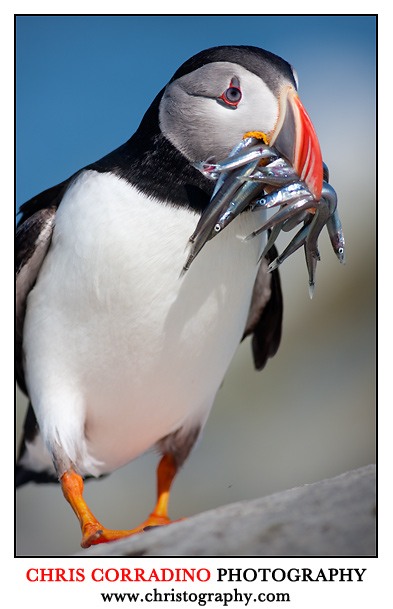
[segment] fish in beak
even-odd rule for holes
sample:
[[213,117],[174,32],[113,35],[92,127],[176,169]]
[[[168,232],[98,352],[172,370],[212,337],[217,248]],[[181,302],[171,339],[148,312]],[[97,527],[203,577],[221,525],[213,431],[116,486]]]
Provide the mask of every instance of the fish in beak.
[[[279,108],[277,122],[272,132],[251,131],[244,134],[243,142],[236,146],[226,159],[218,163],[204,162],[194,164],[202,173],[215,179],[220,176],[212,198],[209,205],[202,215],[189,241],[190,245],[189,254],[182,272],[187,271],[193,261],[208,240],[212,239],[250,205],[264,206],[267,199],[256,200],[265,187],[270,191],[279,187],[281,195],[293,197],[293,205],[287,205],[287,209],[281,212],[284,221],[290,217],[301,217],[300,213],[307,209],[313,216],[322,195],[324,166],[319,142],[313,125],[294,87],[287,84],[279,95]],[[304,188],[303,199],[299,201],[300,193],[294,194],[290,193],[293,182]],[[264,225],[249,237],[255,236],[274,225],[274,220],[268,225]],[[273,205],[278,205],[280,200],[277,196]]]

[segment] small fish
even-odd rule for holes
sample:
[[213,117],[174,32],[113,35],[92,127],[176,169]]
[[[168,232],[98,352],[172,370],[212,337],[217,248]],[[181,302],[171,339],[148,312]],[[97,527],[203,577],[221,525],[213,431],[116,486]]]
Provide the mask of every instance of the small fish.
[[345,263],[345,240],[342,227],[337,208],[337,195],[334,189],[326,182],[324,182],[322,192],[322,197],[328,204],[330,213],[326,225],[331,243],[334,251],[340,263]]
[[224,160],[218,163],[202,162],[194,163],[194,167],[203,173],[220,173],[225,171],[229,171],[242,167],[255,160],[260,161],[264,159],[275,158],[278,156],[274,149],[267,147],[269,146],[259,144],[251,147],[246,152],[242,151],[241,153],[229,156]]
[[[252,182],[246,182],[240,186],[239,190],[230,202],[228,207],[218,220],[214,228],[214,232],[218,232],[222,230],[238,215],[244,210],[261,191],[263,188],[263,184]],[[255,169],[255,161],[249,164],[248,171],[251,172]]]
[[260,228],[253,232],[246,238],[247,240],[255,237],[264,231],[274,226],[278,223],[282,223],[286,220],[295,216],[306,209],[312,209],[315,205],[315,200],[311,197],[305,197],[284,206],[263,224]]
[[291,241],[281,254],[274,259],[269,265],[268,268],[269,272],[271,272],[284,262],[287,258],[295,252],[302,246],[305,244],[308,234],[310,228],[309,224],[305,223],[302,228],[298,231]]
[[310,216],[313,217],[314,209],[307,209],[295,216],[284,221],[282,228],[283,232],[289,232],[296,228],[301,222],[306,222],[306,223],[310,221]]
[[[234,148],[224,162],[230,163],[232,158],[236,158],[238,163],[240,158],[240,164],[235,170],[232,166],[230,171],[220,171],[218,179],[209,206],[203,213],[194,232],[189,239],[191,246],[186,262],[182,270],[182,275],[186,272],[195,258],[206,243],[225,227],[229,224],[231,220],[247,206],[242,196],[233,202],[237,192],[242,190],[243,182],[236,179],[252,173],[255,169],[261,158],[260,152],[255,156],[255,148],[262,149],[261,145],[255,146],[256,138],[249,137],[245,139]],[[218,166],[210,163],[200,163],[194,164],[203,174],[208,166],[213,169]],[[248,153],[248,149],[254,149],[253,159],[245,163],[243,162]],[[257,185],[252,189],[256,196],[262,189],[263,185]],[[225,218],[221,217],[228,212]]]
[[317,202],[316,209],[313,220],[311,221],[307,237],[304,246],[305,250],[306,262],[309,274],[309,288],[310,298],[313,297],[315,286],[315,274],[317,263],[320,259],[318,247],[318,239],[323,227],[328,225],[329,219],[336,213],[337,200],[337,196],[333,188],[327,183],[323,183],[321,195],[321,200]]
[[[250,147],[258,142],[257,138],[251,137],[246,137],[232,149],[228,156],[230,158]],[[215,188],[213,192],[212,199],[221,187],[226,179],[230,176],[230,172],[220,172],[218,176]]]
[[[220,217],[225,211],[241,185],[236,179],[231,179],[225,181],[215,195],[211,200],[209,205],[202,215],[193,234],[188,238],[191,245],[188,257],[182,271],[182,274],[188,270],[191,264],[208,240],[214,236],[214,227],[217,223]],[[236,170],[239,175],[243,172],[243,168]]]
[[[337,210],[337,194],[328,182],[329,172],[327,165],[323,164],[323,181],[319,201],[311,192],[305,182],[301,180],[295,170],[286,159],[280,157],[276,149],[268,146],[255,137],[247,137],[234,147],[226,159],[216,162],[212,159],[194,164],[196,168],[209,178],[217,180],[209,206],[202,215],[194,232],[189,239],[190,251],[183,272],[187,270],[207,241],[213,238],[241,213],[248,208],[252,210],[280,208],[256,230],[243,239],[246,241],[267,230],[269,234],[267,242],[259,260],[265,257],[282,231],[288,233],[303,223],[282,253],[268,266],[271,272],[303,245],[308,270],[310,298],[314,295],[316,266],[320,258],[318,246],[318,240],[322,230],[326,226],[333,249],[340,262],[345,262],[345,241],[342,227]],[[258,198],[262,191],[263,196]]]
[[337,208],[335,211],[329,218],[326,225],[333,249],[340,262],[344,264],[346,260],[345,251],[345,240],[341,223],[338,213]]
[[307,239],[307,245],[312,253],[317,251],[317,243],[319,235],[322,230],[326,224],[331,214],[328,204],[325,199],[321,199],[318,203],[314,217],[310,225],[310,230]]
[[249,181],[258,181],[273,186],[283,187],[285,184],[298,181],[299,177],[293,168],[282,158],[278,158],[273,160],[265,166],[261,167],[253,174],[245,179]]
[[319,252],[317,258],[310,253],[305,244],[304,248],[305,252],[306,264],[308,270],[309,280],[309,295],[311,300],[314,296],[315,288],[315,278],[317,262],[320,261]]
[[298,199],[303,198],[312,198],[312,195],[303,182],[295,182],[281,188],[254,202],[253,209],[255,209],[260,207],[269,208],[280,205],[283,205],[289,202],[293,202]]
[[[268,231],[268,239],[264,249],[261,254],[259,259],[259,263],[265,257],[271,248],[273,246],[281,231],[284,223],[282,222],[277,224]],[[252,237],[249,236],[244,238],[247,240]]]

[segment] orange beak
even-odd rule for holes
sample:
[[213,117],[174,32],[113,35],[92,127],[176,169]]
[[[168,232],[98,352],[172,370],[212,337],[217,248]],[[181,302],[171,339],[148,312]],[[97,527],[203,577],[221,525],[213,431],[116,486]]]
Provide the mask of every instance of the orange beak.
[[282,90],[279,101],[279,117],[275,128],[269,139],[269,145],[275,147],[283,157],[287,159],[295,170],[299,177],[307,186],[317,201],[320,201],[323,179],[323,162],[319,142],[311,120],[300,100],[296,91],[291,85]]

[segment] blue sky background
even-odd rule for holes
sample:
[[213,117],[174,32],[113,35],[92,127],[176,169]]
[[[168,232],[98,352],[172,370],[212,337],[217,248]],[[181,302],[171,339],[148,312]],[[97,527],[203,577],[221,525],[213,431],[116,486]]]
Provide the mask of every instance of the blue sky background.
[[[283,264],[281,274],[284,293],[284,327],[281,348],[262,374],[254,373],[248,340],[242,343],[218,395],[199,448],[194,451],[176,483],[171,504],[173,518],[189,515],[226,503],[267,494],[341,473],[375,461],[375,162],[376,20],[371,16],[160,16],[18,17],[16,34],[17,154],[17,200],[19,204],[119,146],[133,134],[149,104],[183,61],[205,48],[222,44],[248,44],[263,47],[287,59],[298,71],[301,98],[314,123],[338,199],[347,243],[347,265],[339,266],[325,232],[320,236],[321,263],[318,267],[316,294],[311,302],[308,297],[307,276],[302,251]],[[76,520],[57,487],[27,486],[17,493],[18,552],[23,555],[66,555],[78,552],[79,534]],[[155,456],[149,454],[103,480],[85,487],[94,512],[109,526],[130,528],[146,517],[153,504]],[[21,399],[18,414],[26,406]]]

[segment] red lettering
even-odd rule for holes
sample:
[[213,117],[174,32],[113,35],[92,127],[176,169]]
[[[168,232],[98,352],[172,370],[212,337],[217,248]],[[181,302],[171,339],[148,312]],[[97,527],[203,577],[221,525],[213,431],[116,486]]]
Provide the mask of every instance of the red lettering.
[[131,571],[127,568],[122,568],[121,571],[121,580],[122,582],[127,581],[131,582],[133,581],[131,577],[130,576]]
[[43,568],[37,569],[31,568],[26,573],[26,577],[28,581],[33,582],[39,581],[40,582],[63,582],[84,581],[85,577],[83,568],[76,569],[72,568],[67,570],[62,568],[49,568],[47,569]]
[[144,569],[138,568],[136,568],[135,571],[135,581],[150,581],[145,579],[144,574],[145,573]]
[[38,581],[38,578],[37,569],[31,568],[26,573],[26,577],[28,581],[33,582]]
[[161,579],[158,575],[155,569],[152,569],[150,576],[148,581],[161,581]]
[[[92,570],[91,576],[93,580],[94,581],[99,582],[103,581],[103,570],[98,568]],[[99,578],[97,580],[96,573],[96,572],[100,574]]]

